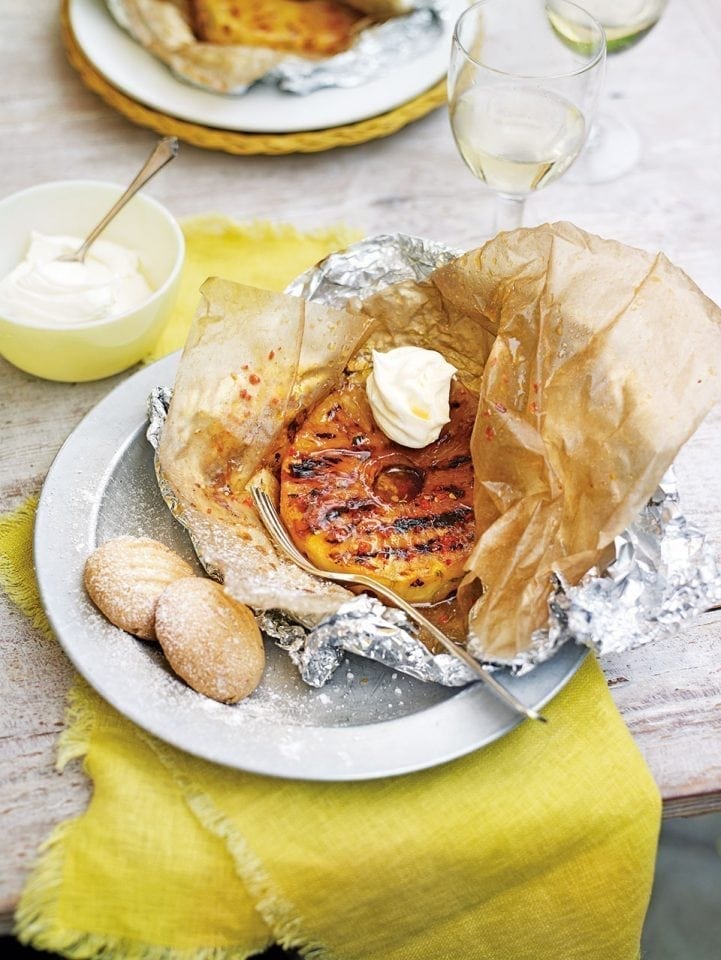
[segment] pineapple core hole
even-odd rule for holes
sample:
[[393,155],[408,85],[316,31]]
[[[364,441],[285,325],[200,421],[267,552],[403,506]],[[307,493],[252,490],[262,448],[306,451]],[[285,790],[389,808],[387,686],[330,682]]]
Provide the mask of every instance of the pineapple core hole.
[[425,479],[425,472],[416,466],[408,465],[394,465],[383,468],[376,476],[373,482],[373,492],[383,501],[389,503],[407,502],[416,498],[422,491]]

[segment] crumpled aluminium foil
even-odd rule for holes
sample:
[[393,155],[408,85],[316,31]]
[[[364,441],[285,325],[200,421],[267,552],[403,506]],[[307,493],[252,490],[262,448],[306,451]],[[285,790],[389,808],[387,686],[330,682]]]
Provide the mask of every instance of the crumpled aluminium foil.
[[590,572],[575,587],[558,581],[549,602],[549,628],[535,632],[531,641],[538,660],[545,659],[568,639],[590,647],[600,654],[618,653],[677,632],[682,623],[721,603],[721,573],[712,548],[701,531],[688,522],[681,513],[674,474],[670,470],[636,521],[614,541],[615,559],[602,574]]
[[287,651],[304,681],[314,687],[322,687],[349,652],[381,663],[390,668],[426,681],[439,683],[448,686],[462,686],[479,678],[463,663],[450,654],[432,654],[418,638],[416,628],[402,611],[386,607],[369,594],[362,594],[341,606],[336,613],[309,632],[277,611],[260,614],[258,620],[261,630]]
[[[488,663],[487,666],[506,666],[519,676],[551,657],[566,642],[573,641],[603,654],[622,652],[677,632],[681,624],[721,601],[721,572],[704,535],[681,516],[674,481],[669,473],[637,521],[615,540],[616,558],[603,574],[590,572],[574,587],[555,579],[549,599],[549,626],[533,634],[531,648],[510,661]],[[365,594],[343,605],[337,613],[309,632],[276,612],[260,616],[261,629],[287,650],[307,684],[322,686],[341,662],[344,652],[359,654],[420,679],[457,687],[477,679],[464,664],[448,654],[432,654],[416,638],[416,629],[401,611],[391,610]]]
[[[604,572],[591,571],[574,587],[557,580],[549,586],[549,619],[547,628],[534,632],[530,648],[512,660],[487,664],[508,667],[522,674],[551,657],[561,645],[571,640],[603,654],[631,649],[678,630],[681,624],[721,601],[721,570],[704,535],[681,516],[674,477],[669,473],[636,521],[615,542],[615,559]],[[431,654],[417,638],[417,629],[401,611],[385,607],[376,599],[364,593],[345,603],[337,612],[310,631],[275,610],[259,615],[260,628],[290,655],[305,682],[316,687],[324,685],[348,651],[380,662],[391,668],[426,681],[457,687],[476,679],[468,668],[450,654]],[[386,235],[363,240],[340,253],[334,254],[292,282],[285,292],[339,307],[355,298],[368,296],[389,285],[407,279],[424,280],[436,267],[454,258],[453,250],[436,243],[402,235]],[[156,447],[170,396],[166,388],[157,388],[150,397],[148,438]]]
[[316,61],[290,55],[263,78],[262,83],[275,85],[285,92],[303,95],[328,87],[348,88],[363,85],[389,72],[397,66],[423,54],[440,39],[443,31],[443,20],[448,14],[444,0],[428,0],[424,7],[361,31],[348,51]]
[[[310,60],[290,54],[257,82],[277,87],[287,93],[306,95],[318,90],[330,87],[349,88],[363,85],[382,76],[422,55],[442,38],[444,32],[459,12],[452,0],[416,0],[413,10],[362,30],[348,50],[330,57]],[[105,0],[115,21],[138,40],[134,34],[122,0]],[[191,81],[187,76],[179,75],[181,81],[218,93],[215,89],[196,80]],[[227,92],[231,95],[244,95],[253,84],[235,87]]]
[[286,287],[286,293],[316,301],[332,307],[341,308],[355,298],[369,296],[388,286],[410,279],[420,281],[427,278],[436,268],[454,259],[460,253],[440,243],[400,234],[380,235],[362,240],[338,253],[331,254],[319,264],[300,275]]

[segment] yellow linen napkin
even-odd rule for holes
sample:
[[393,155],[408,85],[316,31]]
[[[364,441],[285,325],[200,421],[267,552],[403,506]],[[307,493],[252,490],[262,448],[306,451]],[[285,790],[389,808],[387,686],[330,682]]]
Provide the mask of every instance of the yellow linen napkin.
[[259,222],[248,225],[241,225],[224,216],[210,214],[186,219],[182,224],[186,242],[186,257],[176,306],[152,351],[145,359],[150,363],[183,346],[199,300],[199,288],[207,277],[217,276],[266,289],[281,291],[294,278],[332,252],[343,248],[361,237],[359,231],[345,227],[336,227],[300,235],[292,226]]
[[[17,936],[26,943],[67,956],[149,960],[219,960],[252,956],[274,940],[319,960],[635,960],[651,886],[660,812],[659,794],[611,699],[598,666],[590,659],[547,709],[549,725],[526,724],[488,748],[454,763],[403,777],[363,783],[315,784],[265,778],[215,766],[164,745],[120,716],[81,681],[74,685],[59,754],[60,766],[81,755],[95,789],[87,812],[58,827],[45,844],[16,913]],[[266,286],[280,287],[305,264],[306,238],[285,234],[293,268],[285,272],[275,239],[282,234],[260,226],[247,231],[227,224],[221,270],[210,248],[221,229],[188,229],[189,269],[232,275],[247,282],[235,245],[251,250]],[[33,502],[0,521],[0,579],[6,591],[39,626],[43,621],[30,564]],[[165,341],[168,349],[178,344],[192,313],[190,280]]]

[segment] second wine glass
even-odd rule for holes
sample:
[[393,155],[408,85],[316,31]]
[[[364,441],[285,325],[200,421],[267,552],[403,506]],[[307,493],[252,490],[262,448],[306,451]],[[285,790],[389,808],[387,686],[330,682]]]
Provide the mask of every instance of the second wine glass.
[[[496,230],[521,226],[525,197],[557,179],[574,162],[585,142],[603,78],[606,49],[604,31],[591,15],[569,0],[481,0],[460,15],[454,34],[448,78],[449,108],[452,131],[460,153],[469,170],[497,194]],[[587,41],[572,48],[559,37],[551,22],[554,12],[581,25]]]
[[[636,128],[612,110],[600,111],[595,121],[586,147],[574,172],[574,182],[589,184],[604,183],[626,174],[638,164],[642,150],[641,138]],[[618,54],[634,46],[650,32],[660,19],[669,0],[580,0],[582,6],[602,24],[606,34],[608,55]],[[562,11],[550,15],[555,29],[572,45],[588,42],[583,30],[576,22],[565,20]]]

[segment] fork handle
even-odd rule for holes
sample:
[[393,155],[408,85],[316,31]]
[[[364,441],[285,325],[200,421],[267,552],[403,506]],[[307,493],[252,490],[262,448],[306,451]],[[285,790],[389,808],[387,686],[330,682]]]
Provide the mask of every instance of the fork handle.
[[363,586],[405,612],[412,620],[425,629],[451,654],[463,662],[504,702],[517,713],[529,718],[545,722],[545,718],[532,708],[528,707],[519,700],[488,672],[464,649],[458,646],[416,609],[393,591],[366,576],[339,572],[327,573],[313,566],[296,548],[280,520],[273,502],[262,485],[251,483],[249,490],[258,510],[260,518],[274,542],[278,544],[289,559],[312,576]]
[[388,600],[403,611],[415,622],[423,628],[451,654],[463,662],[501,699],[516,712],[532,719],[545,721],[544,717],[535,710],[525,705],[509,691],[503,685],[463,648],[456,644],[414,607],[393,591],[387,589],[381,584],[366,577],[353,575],[352,581],[364,586]]

